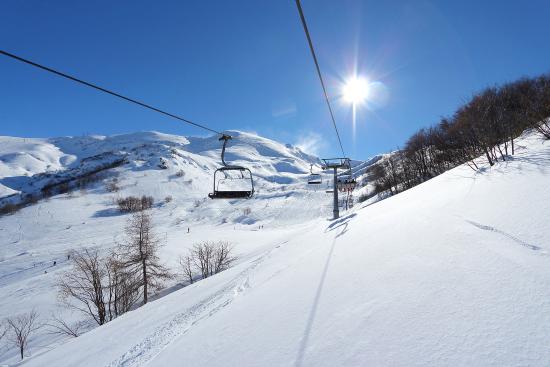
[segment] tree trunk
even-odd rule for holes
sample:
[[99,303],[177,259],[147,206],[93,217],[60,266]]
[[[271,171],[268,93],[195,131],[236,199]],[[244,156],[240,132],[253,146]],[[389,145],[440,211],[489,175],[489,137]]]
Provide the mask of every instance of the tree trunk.
[[503,161],[506,161],[505,156],[502,151],[499,144],[498,146],[497,144],[497,147],[499,151]]
[[492,166],[494,165],[494,162],[493,162],[489,153],[489,152],[485,146],[484,148],[484,152],[485,150],[486,157],[491,167]]
[[114,305],[113,303],[114,281],[112,280],[112,276],[113,275],[109,274],[109,296],[108,307],[109,321],[112,321],[114,317],[113,318],[113,313],[112,306],[115,306],[116,308],[116,300]]
[[148,290],[148,281],[147,279],[146,264],[144,259],[142,262],[143,281],[143,288],[144,286],[143,295],[143,304],[146,304],[148,300],[147,296]]

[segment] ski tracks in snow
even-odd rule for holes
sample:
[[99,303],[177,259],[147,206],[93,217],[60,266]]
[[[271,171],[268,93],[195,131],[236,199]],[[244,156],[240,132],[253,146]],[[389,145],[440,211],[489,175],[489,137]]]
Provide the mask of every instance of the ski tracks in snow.
[[109,367],[130,367],[143,365],[150,361],[177,338],[189,331],[193,326],[202,320],[212,316],[235,300],[234,299],[247,290],[250,286],[250,276],[259,265],[283,244],[289,241],[285,241],[275,246],[251,262],[249,266],[238,274],[221,289],[202,300],[185,311],[176,315],[170,320],[158,327],[140,342],[136,344],[129,350],[118,358],[107,365]]
[[464,220],[468,223],[482,230],[493,232],[501,235],[510,239],[518,244],[527,248],[534,251],[539,251],[543,254],[548,254],[541,247],[528,243],[510,234],[491,226],[485,225],[469,220]]

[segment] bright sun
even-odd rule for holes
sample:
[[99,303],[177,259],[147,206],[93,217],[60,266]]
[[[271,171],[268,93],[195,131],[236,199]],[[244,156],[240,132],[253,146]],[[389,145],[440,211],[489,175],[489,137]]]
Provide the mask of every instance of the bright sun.
[[369,92],[369,85],[366,79],[357,77],[353,77],[348,79],[343,87],[342,91],[343,97],[345,101],[354,104],[359,104],[363,102],[368,98]]

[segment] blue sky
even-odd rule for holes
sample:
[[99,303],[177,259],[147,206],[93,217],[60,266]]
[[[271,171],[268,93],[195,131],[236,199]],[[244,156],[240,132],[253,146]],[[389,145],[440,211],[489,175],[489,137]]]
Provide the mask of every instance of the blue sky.
[[[323,156],[338,155],[339,149],[293,0],[249,1],[77,1],[5,0],[0,3],[0,48],[98,84],[217,129],[236,129],[250,131],[288,143],[299,144]],[[360,159],[399,147],[418,128],[436,123],[440,117],[451,114],[459,104],[484,87],[550,71],[549,29],[550,5],[547,0],[505,1],[406,1],[302,0],[303,7],[335,110],[346,153],[353,158]],[[147,130],[186,135],[206,135],[202,131],[0,56],[0,134],[33,137],[92,134],[110,134]],[[342,82],[355,70],[377,84],[375,102],[357,110],[356,129],[352,127],[351,107],[340,100]]]

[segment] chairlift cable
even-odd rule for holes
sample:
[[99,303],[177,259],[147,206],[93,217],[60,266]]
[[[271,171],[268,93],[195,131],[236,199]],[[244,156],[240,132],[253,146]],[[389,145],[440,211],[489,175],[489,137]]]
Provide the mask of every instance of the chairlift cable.
[[323,91],[324,95],[332,121],[338,140],[342,153],[344,157],[346,156],[343,147],[338,129],[336,123],[332,108],[329,100],[324,81],[321,73],[319,64],[316,55],[309,31],[307,26],[306,21],[300,1],[301,0],[295,0],[299,13],[300,17],[309,46],[316,68],[317,72]]
[[223,133],[210,128],[202,124],[197,123],[176,115],[131,98],[125,96],[107,89],[83,80],[59,71],[53,69],[2,50],[0,50],[0,54],[49,72],[59,76],[73,81],[95,89],[143,107],[181,121],[194,126],[214,133],[220,135],[224,135]]

